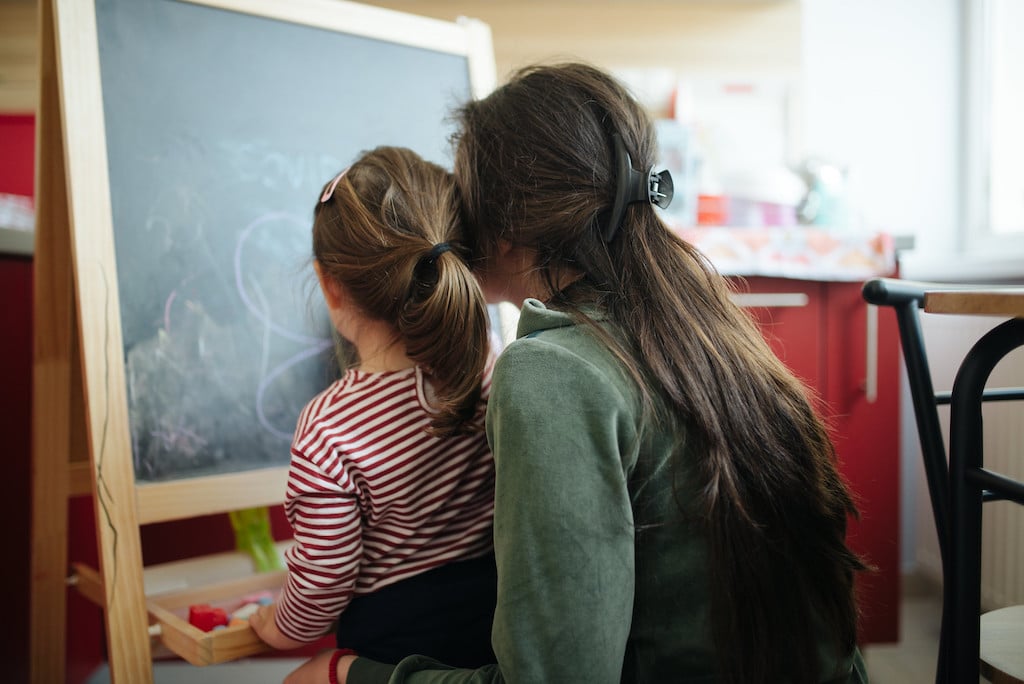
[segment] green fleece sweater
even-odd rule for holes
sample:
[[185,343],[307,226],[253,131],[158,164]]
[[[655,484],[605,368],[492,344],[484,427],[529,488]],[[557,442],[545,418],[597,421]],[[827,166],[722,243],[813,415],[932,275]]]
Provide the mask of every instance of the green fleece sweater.
[[[676,441],[670,432],[653,428],[641,432],[639,391],[607,348],[584,326],[532,299],[523,306],[516,340],[503,351],[495,366],[486,428],[496,463],[495,542],[499,583],[492,642],[499,663],[476,671],[456,670],[416,655],[392,667],[361,658],[353,662],[349,683],[506,682],[525,683],[710,682],[713,659],[708,638],[706,544],[700,532],[679,513],[676,496],[685,501],[693,492],[678,474],[674,495],[671,463]],[[855,663],[849,682],[861,681],[862,664],[857,654],[834,664],[844,674]]]

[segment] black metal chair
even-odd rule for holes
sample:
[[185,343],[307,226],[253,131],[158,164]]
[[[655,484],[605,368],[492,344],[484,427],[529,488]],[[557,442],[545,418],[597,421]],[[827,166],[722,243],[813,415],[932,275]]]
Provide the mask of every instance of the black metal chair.
[[1024,398],[1023,390],[986,390],[985,386],[993,369],[1008,353],[1024,345],[1024,318],[1016,318],[1004,322],[985,334],[968,352],[957,373],[952,392],[950,424],[950,506],[948,588],[944,590],[944,615],[950,611],[949,629],[946,667],[952,682],[967,682],[977,677],[980,660],[992,674],[1013,677],[1002,681],[1024,681],[1024,622],[1009,631],[1018,635],[1015,639],[1003,634],[998,651],[987,652],[982,647],[986,623],[994,614],[981,614],[982,503],[1004,499],[1024,506],[1024,483],[985,468],[982,422],[982,402],[987,401]]
[[[879,278],[866,282],[861,293],[868,303],[893,308],[896,316],[938,539],[943,572],[943,609],[936,682],[942,684],[978,681],[982,624],[980,601],[981,573],[981,502],[1004,499],[1024,504],[1024,484],[985,469],[983,463],[981,404],[986,401],[1024,400],[1024,388],[985,389],[990,373],[1006,354],[1024,344],[1024,319],[1010,319],[982,337],[968,353],[957,374],[952,392],[934,392],[919,316],[927,290],[965,288],[961,286]],[[951,404],[949,462],[941,431],[937,405]],[[1001,630],[1017,630],[1016,613],[997,611],[986,616],[994,624],[1002,618]],[[986,669],[999,671],[1006,663],[986,661]],[[1019,651],[1024,651],[1024,620],[1020,624]],[[1005,672],[1013,678],[1001,681],[1021,681],[1024,672]],[[1015,635],[1005,643],[1014,644]]]

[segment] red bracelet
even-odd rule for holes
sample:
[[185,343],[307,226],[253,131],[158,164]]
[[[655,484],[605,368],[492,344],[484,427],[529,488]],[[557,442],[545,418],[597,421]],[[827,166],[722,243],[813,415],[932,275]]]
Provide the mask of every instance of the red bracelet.
[[357,656],[358,654],[353,649],[336,649],[333,654],[329,662],[328,677],[329,684],[338,684],[337,669],[338,662],[342,656],[349,655]]

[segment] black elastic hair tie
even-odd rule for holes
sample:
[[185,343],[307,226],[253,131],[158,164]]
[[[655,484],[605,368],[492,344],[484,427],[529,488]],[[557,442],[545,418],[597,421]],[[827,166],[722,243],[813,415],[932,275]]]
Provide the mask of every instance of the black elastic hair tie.
[[433,246],[428,254],[428,258],[436,260],[440,255],[451,250],[452,248],[448,242],[440,242]]
[[632,162],[619,133],[612,133],[616,172],[616,193],[609,220],[601,235],[606,243],[613,241],[623,219],[627,206],[632,203],[645,202],[655,205],[663,209],[668,207],[673,197],[674,187],[671,175],[667,169],[655,174],[653,166],[643,174],[632,167]]
[[441,242],[436,244],[425,254],[419,258],[414,271],[414,279],[412,300],[420,301],[428,296],[436,285],[438,280],[438,273],[437,260],[443,253],[453,250],[449,242]]

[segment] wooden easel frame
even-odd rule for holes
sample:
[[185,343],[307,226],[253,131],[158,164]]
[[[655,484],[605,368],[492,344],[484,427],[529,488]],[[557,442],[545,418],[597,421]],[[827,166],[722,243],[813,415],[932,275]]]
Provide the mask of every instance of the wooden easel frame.
[[[281,502],[287,469],[276,468],[157,484],[135,484],[127,403],[95,10],[92,0],[39,0],[40,100],[37,123],[37,199],[33,419],[32,587],[30,625],[30,670],[33,683],[64,682],[66,662],[67,505],[70,496],[91,494],[95,505],[100,570],[79,572],[79,590],[104,608],[110,669],[113,681],[143,684],[153,680],[139,525]],[[480,97],[494,88],[495,72],[490,30],[473,19],[450,23],[337,0],[184,0],[190,2],[467,56],[473,95]]]

